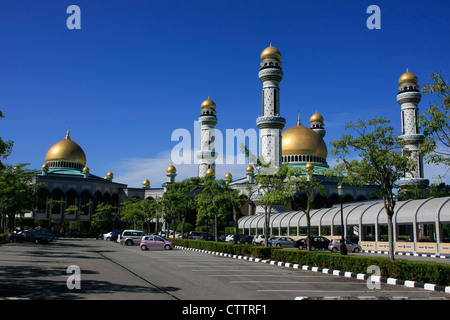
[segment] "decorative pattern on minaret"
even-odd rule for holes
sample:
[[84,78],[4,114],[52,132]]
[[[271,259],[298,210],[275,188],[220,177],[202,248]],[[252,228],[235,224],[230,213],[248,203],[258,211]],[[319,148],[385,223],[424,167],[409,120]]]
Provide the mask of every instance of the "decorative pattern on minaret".
[[270,46],[263,51],[261,55],[261,61],[260,65],[259,78],[263,85],[263,96],[262,115],[257,118],[256,123],[260,131],[260,148],[259,155],[261,160],[272,167],[279,167],[281,164],[281,130],[285,127],[286,120],[280,116],[280,91],[279,84],[283,78],[283,73],[281,67],[281,53],[274,47]]
[[201,114],[199,118],[199,122],[201,126],[201,138],[200,151],[196,154],[199,161],[198,170],[198,176],[203,178],[206,174],[208,169],[215,171],[215,159],[217,158],[217,154],[215,151],[215,126],[217,123],[216,110],[216,106],[214,102],[208,97],[201,105]]
[[419,145],[424,139],[424,135],[419,133],[418,122],[418,105],[421,99],[421,95],[419,90],[418,79],[415,75],[407,70],[399,79],[399,91],[397,97],[397,101],[401,106],[402,135],[398,137],[405,142],[404,150],[409,150],[410,153],[410,157],[415,164],[415,169],[410,172],[406,172],[404,177],[399,182],[399,186],[410,185],[416,185],[420,188],[424,188],[428,186],[429,180],[424,178],[423,161],[421,156],[419,153]]

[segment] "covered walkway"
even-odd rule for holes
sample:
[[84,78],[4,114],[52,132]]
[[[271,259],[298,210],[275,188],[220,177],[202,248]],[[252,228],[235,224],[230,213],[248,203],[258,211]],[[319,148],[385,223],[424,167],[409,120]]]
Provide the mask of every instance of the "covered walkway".
[[[397,202],[393,218],[394,232],[394,244],[396,252],[427,253],[433,254],[450,255],[450,197],[402,201]],[[387,217],[382,200],[343,204],[344,233],[345,237],[359,243],[364,250],[387,251],[389,247],[387,235]],[[306,237],[306,215],[301,211],[292,211],[271,214],[269,234],[277,236],[283,235],[298,238]],[[325,236],[331,238],[341,237],[341,222],[340,205],[336,205],[330,208],[313,209],[310,214],[312,234]],[[243,216],[238,223],[239,229],[245,234],[264,234],[264,214]]]

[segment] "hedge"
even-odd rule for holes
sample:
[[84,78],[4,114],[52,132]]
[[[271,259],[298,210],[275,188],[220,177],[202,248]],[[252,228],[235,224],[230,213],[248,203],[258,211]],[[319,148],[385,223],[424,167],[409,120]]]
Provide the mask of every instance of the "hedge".
[[169,239],[174,241],[176,245],[189,248],[196,248],[204,250],[220,252],[231,254],[241,255],[264,259],[309,266],[365,274],[369,266],[374,265],[380,267],[381,277],[415,281],[425,283],[429,283],[446,286],[450,285],[450,265],[436,262],[413,261],[402,259],[391,260],[384,257],[372,257],[361,255],[343,255],[326,252],[306,251],[302,250],[282,249],[274,247],[266,247],[250,245],[238,245],[231,243],[181,239]]

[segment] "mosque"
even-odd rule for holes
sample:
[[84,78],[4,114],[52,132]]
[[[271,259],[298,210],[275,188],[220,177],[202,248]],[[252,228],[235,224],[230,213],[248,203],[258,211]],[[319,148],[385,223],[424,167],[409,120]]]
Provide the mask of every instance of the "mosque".
[[[148,179],[143,180],[142,188],[131,188],[124,184],[114,181],[113,172],[108,172],[104,178],[91,173],[87,165],[86,155],[81,147],[72,139],[68,130],[66,137],[52,146],[47,152],[44,165],[36,177],[36,182],[44,184],[38,191],[42,201],[33,217],[38,218],[49,218],[60,223],[67,223],[73,220],[90,220],[100,202],[117,206],[124,201],[131,198],[147,199],[160,197],[164,192],[164,188],[152,188]],[[315,170],[315,175],[320,175],[320,169],[329,168],[327,163],[328,151],[324,138],[326,134],[324,117],[317,112],[310,117],[309,126],[302,125],[299,117],[295,126],[285,129],[286,119],[281,116],[279,85],[283,78],[281,55],[279,50],[271,45],[261,52],[259,78],[262,83],[262,111],[256,122],[259,132],[259,158],[277,168],[283,163],[287,163],[291,166]],[[422,159],[418,151],[418,145],[424,139],[417,126],[418,104],[421,98],[417,77],[407,70],[399,79],[397,101],[401,106],[402,135],[399,137],[409,143],[405,147],[411,151],[411,157],[417,164],[415,171],[406,173],[405,177],[398,182],[400,186],[412,184],[424,188],[430,183],[424,176]],[[379,208],[379,201],[371,201],[373,192],[378,189],[374,186],[345,186],[345,192],[343,196],[338,195],[338,179],[323,179],[323,184],[326,188],[325,196],[317,196],[314,203],[315,210],[312,214],[318,222],[319,233],[326,228],[331,228],[331,236],[337,213],[334,209],[332,218],[322,219],[320,212],[329,212],[342,198],[352,212],[365,212],[363,208]],[[214,147],[215,127],[218,122],[216,103],[208,97],[200,106],[199,122],[201,126],[201,138],[200,149],[197,153],[198,163],[198,176],[215,175],[215,161],[217,153]],[[274,217],[272,227],[277,228],[280,235],[295,229],[299,230],[304,220],[302,214],[290,205],[287,207],[277,206],[273,209]],[[257,233],[261,231],[261,211],[255,201],[249,199],[238,227],[245,232]],[[244,191],[248,184],[254,184],[254,167],[249,163],[243,178],[234,180],[229,172],[225,177],[232,187]],[[377,214],[376,223],[371,223],[369,229],[359,223],[360,236],[377,232],[379,219]],[[450,221],[450,199],[446,198],[439,206],[439,212],[447,212],[441,217]],[[167,183],[174,182],[177,174],[176,168],[171,164],[166,171]],[[75,206],[80,209],[74,214],[64,214],[65,209],[70,206]],[[362,215],[354,221],[362,221]],[[327,225],[323,224],[324,220],[331,222]],[[293,220],[297,224],[289,224]],[[432,221],[436,221],[434,214]]]

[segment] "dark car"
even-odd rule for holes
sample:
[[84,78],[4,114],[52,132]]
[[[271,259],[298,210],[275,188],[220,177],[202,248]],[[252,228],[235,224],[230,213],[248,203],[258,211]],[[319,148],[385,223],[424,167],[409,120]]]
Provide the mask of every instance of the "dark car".
[[[311,236],[311,250],[321,249],[324,250],[328,250],[328,246],[330,242],[330,240],[329,239],[322,236]],[[294,247],[301,249],[307,249],[308,245],[308,241],[307,238],[303,238],[305,239],[301,239],[297,240],[294,244]]]
[[247,235],[247,236],[239,238],[238,241],[238,243],[243,244],[252,244],[253,236]]
[[18,242],[28,242],[43,243],[47,243],[53,240],[53,237],[49,234],[43,231],[37,230],[26,230],[24,231],[20,231],[13,234],[9,235],[8,239],[11,241]]

